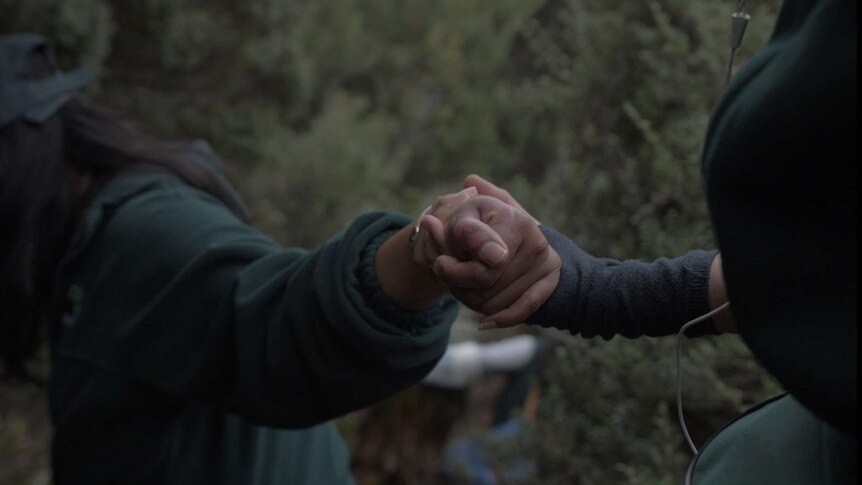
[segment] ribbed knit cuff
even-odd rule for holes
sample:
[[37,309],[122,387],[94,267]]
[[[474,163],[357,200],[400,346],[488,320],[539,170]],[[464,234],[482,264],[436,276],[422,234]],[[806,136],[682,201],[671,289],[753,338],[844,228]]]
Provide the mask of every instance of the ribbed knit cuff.
[[397,326],[414,333],[418,333],[427,328],[440,323],[441,319],[445,318],[444,311],[447,305],[451,303],[452,297],[447,295],[439,300],[431,307],[424,311],[414,311],[405,309],[392,301],[384,292],[376,272],[375,262],[377,251],[384,242],[398,232],[399,228],[385,231],[370,240],[360,254],[360,260],[356,270],[356,274],[361,286],[362,295],[367,303],[367,307],[384,320],[390,322],[397,322]]
[[572,328],[580,280],[579,271],[581,259],[589,256],[578,248],[569,238],[544,225],[539,227],[551,247],[556,250],[562,261],[560,276],[557,286],[552,294],[539,309],[530,316],[525,323],[550,328],[556,328],[569,331],[574,334],[578,333],[579,328]]

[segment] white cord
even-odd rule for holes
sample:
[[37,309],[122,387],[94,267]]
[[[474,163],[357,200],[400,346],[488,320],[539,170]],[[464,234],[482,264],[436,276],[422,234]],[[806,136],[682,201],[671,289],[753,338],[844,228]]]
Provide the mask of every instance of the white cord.
[[677,372],[677,409],[680,424],[686,440],[694,455],[698,455],[698,450],[692,440],[685,422],[682,405],[682,381],[681,358],[681,342],[685,331],[692,326],[714,316],[729,307],[730,302],[726,302],[718,307],[684,324],[680,329],[677,338],[676,360]]

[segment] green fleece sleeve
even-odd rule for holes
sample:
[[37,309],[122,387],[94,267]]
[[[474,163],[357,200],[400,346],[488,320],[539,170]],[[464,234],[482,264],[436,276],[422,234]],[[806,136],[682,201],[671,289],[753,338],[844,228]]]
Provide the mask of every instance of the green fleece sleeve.
[[423,378],[443,353],[458,306],[447,297],[426,312],[409,312],[395,306],[383,295],[373,267],[376,248],[391,234],[410,222],[406,215],[373,213],[359,217],[345,230],[314,251],[282,248],[260,232],[236,219],[225,207],[212,198],[176,182],[165,181],[115,207],[101,207],[101,219],[81,257],[67,268],[68,282],[82,296],[76,318],[58,333],[55,352],[150,387],[167,402],[193,400],[211,402],[260,424],[292,428],[309,426],[373,403]]

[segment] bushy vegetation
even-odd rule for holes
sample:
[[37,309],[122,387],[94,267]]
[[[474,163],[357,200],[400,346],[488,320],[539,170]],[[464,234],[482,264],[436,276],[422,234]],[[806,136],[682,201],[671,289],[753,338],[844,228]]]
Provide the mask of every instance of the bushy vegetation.
[[[0,0],[0,31],[35,30],[55,40],[65,66],[85,64],[99,71],[101,80],[86,93],[92,100],[125,112],[161,137],[207,139],[217,152],[233,162],[233,177],[262,229],[285,244],[309,246],[322,242],[362,211],[383,208],[416,213],[438,194],[457,190],[464,175],[477,172],[510,189],[542,221],[569,235],[587,250],[605,257],[651,259],[714,246],[700,176],[699,156],[710,110],[722,92],[732,0],[437,0],[245,0]],[[591,341],[574,338],[558,350],[548,367],[533,445],[516,451],[537,458],[534,483],[678,483],[689,458],[674,415],[674,339]],[[738,410],[777,390],[735,337],[720,337],[686,343],[686,408],[700,442]],[[778,4],[757,1],[740,60],[766,43]]]

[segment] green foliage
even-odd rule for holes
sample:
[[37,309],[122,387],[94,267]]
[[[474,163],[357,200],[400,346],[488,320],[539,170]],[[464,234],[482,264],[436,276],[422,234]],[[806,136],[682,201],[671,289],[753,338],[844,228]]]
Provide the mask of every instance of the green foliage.
[[65,1],[49,0],[0,0],[0,33],[21,32],[35,32],[50,38],[54,43],[61,65],[68,67],[83,65],[96,69],[100,68],[108,54],[111,34],[113,29],[110,8],[102,0],[69,0]]
[[[195,0],[0,0],[0,31],[35,30],[54,39],[66,67],[83,63],[101,69],[101,83],[89,92],[92,100],[126,111],[157,134],[179,138],[207,138],[217,151],[233,161],[234,177],[261,228],[285,244],[311,246],[326,239],[360,213],[381,207],[415,213],[440,193],[458,190],[463,176],[477,171],[511,190],[541,221],[566,233],[586,249],[600,256],[647,259],[679,255],[691,248],[710,248],[713,243],[700,175],[699,157],[709,114],[722,90],[732,1],[692,0],[439,0],[291,0],[205,1]],[[535,483],[679,483],[688,455],[675,421],[673,339],[605,342],[574,340],[552,359],[536,429],[539,440],[525,451],[538,459]],[[777,389],[734,337],[686,342],[686,407],[697,440],[701,441],[736,412]],[[776,1],[757,2],[739,63],[766,42],[776,10]]]
[[[641,339],[637,341],[618,339],[606,342],[571,339],[566,345],[558,348],[543,379],[543,403],[534,431],[537,437],[533,446],[521,448],[537,462],[537,474],[529,483],[575,483],[586,484],[627,483],[634,484],[679,483],[691,458],[678,424],[675,399],[676,376],[674,339]],[[735,415],[756,402],[777,392],[777,386],[759,370],[746,349],[734,338],[719,337],[682,342],[690,351],[683,361],[683,399],[687,422],[695,442],[699,445]]]
[[307,246],[314,244],[318,234],[331,235],[340,229],[341,223],[354,217],[356,213],[393,205],[387,196],[403,178],[403,164],[397,155],[389,153],[389,141],[395,130],[396,122],[383,113],[366,114],[367,101],[344,93],[335,93],[327,98],[326,103],[307,131],[301,136],[282,129],[261,137],[258,149],[264,160],[245,184],[254,195],[251,199],[253,213],[260,214],[259,224],[270,228],[270,233],[289,244]]

